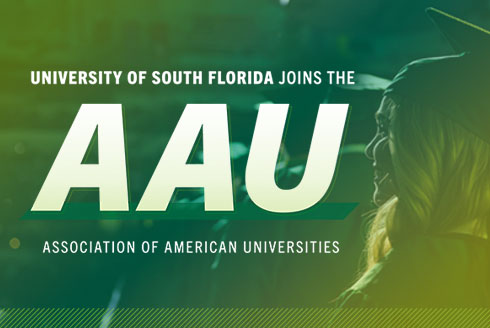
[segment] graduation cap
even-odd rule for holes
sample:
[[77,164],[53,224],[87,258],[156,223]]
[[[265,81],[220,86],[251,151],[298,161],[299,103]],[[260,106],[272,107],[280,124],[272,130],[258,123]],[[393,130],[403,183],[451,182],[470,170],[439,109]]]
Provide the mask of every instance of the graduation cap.
[[429,8],[425,11],[447,40],[453,49],[457,52],[485,52],[490,55],[490,32],[480,27],[453,16],[434,8]]
[[385,91],[384,95],[392,97],[396,100],[406,100],[440,112],[459,124],[469,131],[490,143],[490,55],[490,32],[486,30],[436,9],[430,7],[426,12],[448,41],[457,54],[449,56],[421,59],[413,62],[402,68]]

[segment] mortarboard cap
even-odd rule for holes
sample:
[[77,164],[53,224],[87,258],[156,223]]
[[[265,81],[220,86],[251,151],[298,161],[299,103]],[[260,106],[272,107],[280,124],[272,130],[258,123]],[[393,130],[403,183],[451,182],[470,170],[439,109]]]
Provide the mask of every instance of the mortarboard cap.
[[421,59],[413,62],[402,68],[385,91],[384,95],[413,102],[430,109],[437,110],[490,144],[490,61],[490,32],[436,9],[430,8],[426,11],[433,21],[443,34],[455,51],[462,53],[455,55]]

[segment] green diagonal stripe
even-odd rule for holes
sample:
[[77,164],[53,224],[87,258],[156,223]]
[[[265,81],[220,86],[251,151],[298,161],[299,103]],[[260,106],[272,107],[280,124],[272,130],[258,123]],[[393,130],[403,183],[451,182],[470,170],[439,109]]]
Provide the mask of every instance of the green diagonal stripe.
[[213,327],[217,328],[226,327],[334,327],[414,327],[475,328],[487,328],[490,321],[490,309],[473,308],[461,309],[452,309],[446,308],[436,309],[412,308],[358,309],[302,308],[152,308],[119,308],[115,309],[93,308],[6,308],[0,310],[0,328],[23,327],[80,327],[84,328],[135,327]]

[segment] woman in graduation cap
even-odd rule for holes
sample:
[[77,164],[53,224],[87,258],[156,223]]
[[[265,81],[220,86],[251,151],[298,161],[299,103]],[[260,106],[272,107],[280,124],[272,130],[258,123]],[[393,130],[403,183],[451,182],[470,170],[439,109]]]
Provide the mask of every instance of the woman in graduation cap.
[[370,228],[366,249],[366,269],[358,281],[338,298],[338,305],[348,307],[490,307],[490,249],[488,240],[490,227],[490,77],[490,32],[434,9],[428,9],[428,13],[459,55],[418,60],[404,67],[386,90],[376,118],[378,128],[377,133],[366,149],[366,155],[373,160],[375,190],[374,201],[379,207]]

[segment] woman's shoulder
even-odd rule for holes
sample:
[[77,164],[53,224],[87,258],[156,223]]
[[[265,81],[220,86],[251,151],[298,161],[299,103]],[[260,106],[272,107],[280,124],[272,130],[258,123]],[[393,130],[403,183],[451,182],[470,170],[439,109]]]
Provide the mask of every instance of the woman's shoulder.
[[449,235],[445,236],[421,236],[396,246],[381,260],[368,271],[348,290],[340,296],[337,304],[344,307],[381,306],[430,306],[488,306],[490,302],[489,285],[489,263],[490,255],[488,245],[488,241],[475,237],[459,235]]

